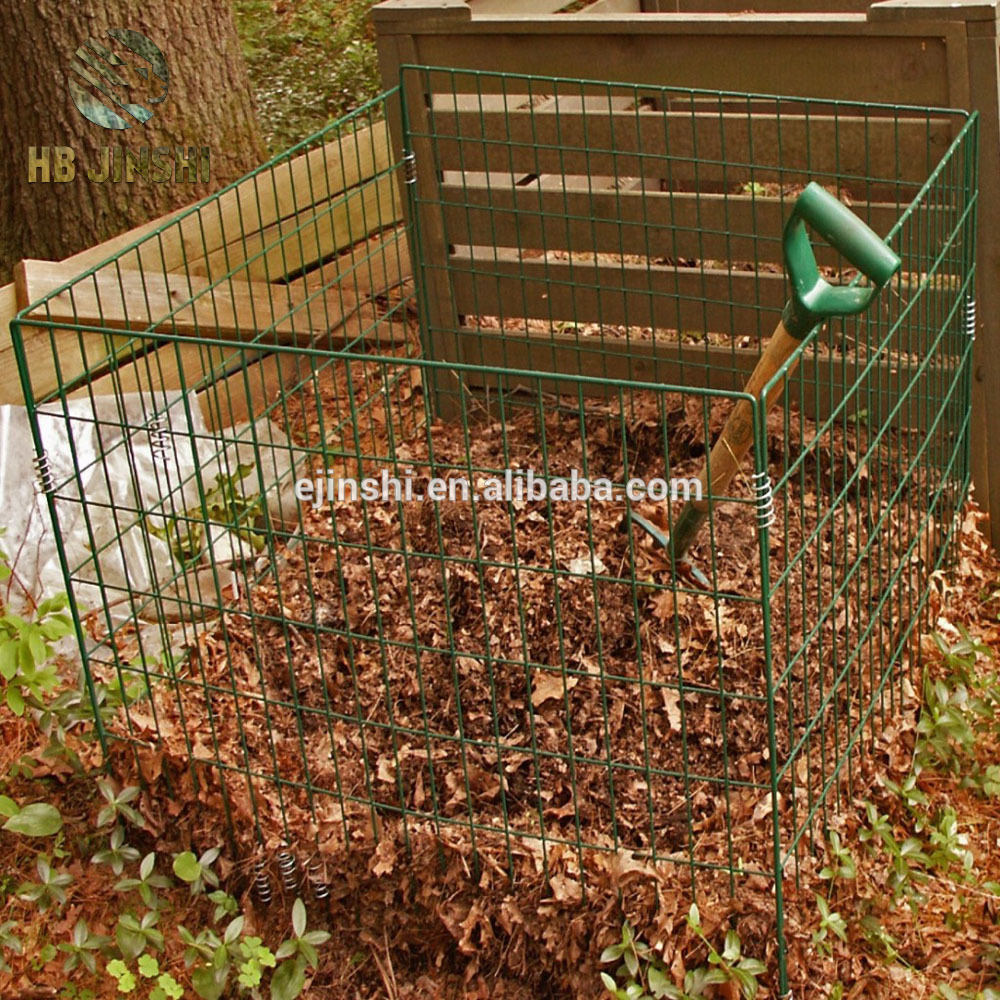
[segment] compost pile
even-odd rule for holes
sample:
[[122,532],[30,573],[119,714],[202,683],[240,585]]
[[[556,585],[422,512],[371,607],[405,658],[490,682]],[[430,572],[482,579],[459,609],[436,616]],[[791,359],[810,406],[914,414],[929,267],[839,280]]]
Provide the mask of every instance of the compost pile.
[[[561,841],[580,867],[586,845],[686,859],[696,840],[697,860],[769,870],[768,730],[756,512],[750,502],[722,504],[691,556],[715,579],[716,595],[672,578],[666,557],[642,534],[628,535],[622,502],[466,501],[365,503],[347,500],[304,513],[306,531],[283,551],[280,572],[251,589],[197,645],[178,685],[156,708],[161,730],[174,713],[194,741],[194,755],[256,774],[253,804],[238,779],[228,782],[236,807],[276,842],[290,831],[317,837],[325,853],[372,839],[381,821],[409,811],[439,831],[452,826],[478,847],[538,851]],[[702,399],[635,394],[622,404],[587,403],[586,416],[554,399],[508,410],[503,422],[482,409],[472,426],[438,421],[419,426],[421,387],[411,375],[354,447],[370,458],[350,463],[353,475],[378,475],[390,454],[424,474],[447,477],[531,467],[566,476],[573,467],[620,482],[629,476],[662,475],[665,444],[674,476],[695,476],[703,461],[705,412]],[[771,601],[774,666],[799,648],[819,609],[827,608],[821,626],[776,693],[776,743],[782,760],[808,720],[806,689],[830,690],[833,632],[846,633],[881,583],[877,572],[836,601],[830,592],[838,567],[853,562],[866,540],[866,519],[852,502],[833,519],[819,494],[837,490],[854,471],[862,431],[828,431],[830,445],[777,497],[779,523],[771,555],[772,580],[795,562]],[[813,433],[795,412],[775,413],[771,437],[776,461]],[[860,686],[828,707],[841,716],[824,749],[844,745],[847,724],[863,693]],[[385,372],[352,372],[357,407],[377,391]],[[864,479],[892,477],[905,442],[896,441],[885,469],[866,468]],[[333,376],[316,391],[325,413],[335,410]],[[722,400],[709,413],[710,434],[717,436],[728,410]],[[412,432],[388,447],[389,425],[396,415]],[[307,405],[293,435],[312,444]],[[889,545],[871,552],[872,564],[897,559]],[[733,491],[751,496],[748,478]]]

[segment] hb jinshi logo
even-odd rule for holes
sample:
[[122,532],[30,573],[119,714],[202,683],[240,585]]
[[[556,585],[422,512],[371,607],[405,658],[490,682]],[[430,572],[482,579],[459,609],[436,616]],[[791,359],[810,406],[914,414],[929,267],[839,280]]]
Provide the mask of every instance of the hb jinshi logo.
[[135,121],[145,125],[155,114],[148,106],[161,103],[167,96],[169,76],[165,58],[159,48],[142,33],[129,29],[113,28],[106,31],[107,37],[129,52],[119,54],[97,39],[90,38],[76,50],[71,65],[69,88],[75,107],[90,121],[105,128],[118,130],[129,129]]

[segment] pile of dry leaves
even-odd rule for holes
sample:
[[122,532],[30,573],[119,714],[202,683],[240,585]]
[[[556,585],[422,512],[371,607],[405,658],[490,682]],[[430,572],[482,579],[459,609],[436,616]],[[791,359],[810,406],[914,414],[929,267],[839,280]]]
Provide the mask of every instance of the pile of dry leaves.
[[[582,996],[595,989],[594,948],[627,914],[677,971],[696,953],[682,926],[694,884],[709,933],[732,921],[747,952],[774,962],[773,816],[785,843],[802,838],[786,868],[792,938],[809,923],[793,914],[803,888],[821,865],[821,823],[839,812],[817,808],[835,765],[858,734],[855,758],[825,796],[848,811],[886,753],[905,759],[905,712],[891,679],[868,727],[859,728],[904,630],[901,601],[879,602],[927,575],[935,531],[913,548],[913,511],[899,501],[920,487],[902,477],[909,436],[891,429],[876,442],[862,421],[821,427],[789,408],[778,408],[769,427],[778,516],[769,556],[775,752],[785,773],[776,810],[772,798],[759,543],[748,470],[693,553],[716,584],[710,594],[673,579],[667,559],[640,535],[629,535],[623,502],[340,502],[308,512],[267,574],[198,638],[172,683],[153,690],[152,711],[132,711],[132,734],[150,743],[137,757],[146,779],[170,776],[172,818],[196,821],[195,839],[209,841],[227,821],[245,860],[286,847],[325,872],[335,905],[355,913],[386,962],[433,960],[475,985],[504,978]],[[617,403],[536,397],[507,404],[504,418],[478,402],[466,422],[432,420],[416,374],[388,363],[358,362],[349,378],[325,373],[289,429],[303,445],[324,446],[338,475],[364,476],[413,467],[417,478],[480,478],[529,467],[557,477],[582,468],[590,478],[696,474],[729,409],[723,400],[639,392]],[[796,976],[810,975],[813,963],[792,946]],[[906,558],[906,579],[891,576]]]

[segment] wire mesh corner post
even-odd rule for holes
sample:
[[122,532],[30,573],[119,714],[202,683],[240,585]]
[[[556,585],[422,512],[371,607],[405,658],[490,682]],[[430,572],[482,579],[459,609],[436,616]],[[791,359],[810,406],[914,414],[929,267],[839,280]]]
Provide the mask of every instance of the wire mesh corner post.
[[[85,664],[94,683],[130,691],[107,725],[109,743],[189,768],[212,785],[247,856],[280,850],[279,872],[310,871],[316,851],[329,859],[392,836],[406,846],[442,837],[518,876],[523,861],[578,885],[607,852],[676,872],[700,893],[748,892],[754,875],[782,933],[782,884],[821,843],[829,813],[850,795],[854,768],[905,699],[902,663],[967,489],[977,119],[960,112],[411,67],[403,73],[402,136],[389,148],[381,115],[391,93],[95,269],[52,288],[22,312],[14,336],[38,449],[60,436],[91,455],[53,469],[50,512],[65,541],[64,578],[87,622]],[[635,477],[691,484],[788,296],[780,263],[781,226],[799,187],[815,179],[840,196],[903,257],[903,268],[871,314],[833,322],[804,339],[776,409],[755,405],[753,456],[724,496],[709,492],[707,529],[693,550],[711,584],[706,591],[673,576],[626,520],[622,489]],[[420,501],[352,495],[346,482],[409,475],[471,489]],[[613,486],[611,499],[553,500],[550,487],[577,474]],[[485,480],[528,482],[528,470],[548,488],[508,503],[476,492]],[[836,253],[817,249],[830,281],[855,278]],[[662,503],[669,523],[686,497],[669,494]],[[782,941],[777,981],[788,986]]]

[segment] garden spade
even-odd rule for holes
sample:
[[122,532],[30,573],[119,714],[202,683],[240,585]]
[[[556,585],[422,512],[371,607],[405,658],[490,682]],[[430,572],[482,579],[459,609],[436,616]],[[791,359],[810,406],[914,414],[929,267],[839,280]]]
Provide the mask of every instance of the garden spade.
[[[863,312],[902,265],[900,259],[862,220],[814,181],[799,195],[783,232],[783,254],[792,292],[776,328],[743,390],[747,395],[758,397],[806,336],[830,316],[848,316]],[[725,493],[753,441],[753,406],[748,399],[739,399],[734,406],[700,476],[701,498],[687,501],[668,536],[650,521],[631,510],[628,517],[669,552],[674,571],[705,589],[712,589],[707,577],[685,558],[709,513],[709,496],[717,498]],[[869,280],[867,285],[831,286],[820,276],[806,224],[810,226]],[[765,414],[779,399],[787,377],[795,369],[796,359],[780,381],[773,384],[764,403]]]

